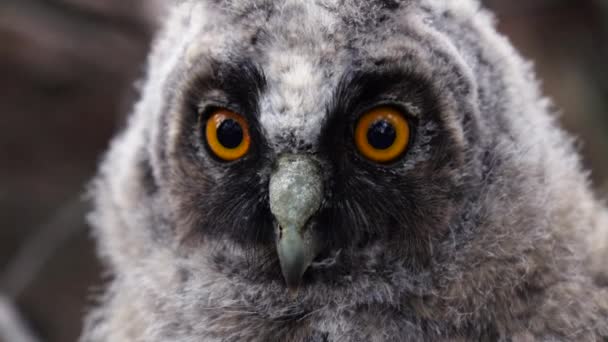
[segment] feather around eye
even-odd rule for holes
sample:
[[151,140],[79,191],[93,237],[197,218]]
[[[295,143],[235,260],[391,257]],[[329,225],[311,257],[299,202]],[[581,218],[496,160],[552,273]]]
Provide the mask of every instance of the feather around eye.
[[391,107],[383,106],[371,110],[364,114],[358,121],[355,130],[355,144],[360,153],[368,159],[378,163],[388,163],[393,161],[405,153],[408,147],[410,138],[410,125],[408,121],[400,111]]

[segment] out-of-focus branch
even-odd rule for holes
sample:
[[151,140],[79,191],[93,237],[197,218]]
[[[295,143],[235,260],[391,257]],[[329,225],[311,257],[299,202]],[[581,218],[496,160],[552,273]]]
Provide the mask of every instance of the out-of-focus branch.
[[[6,203],[14,203],[15,213],[7,216],[11,225],[1,227],[15,232],[10,235],[23,242],[0,270],[0,342],[32,341],[23,320],[18,313],[22,306],[39,306],[31,313],[42,329],[34,330],[41,337],[64,341],[76,340],[84,298],[82,293],[92,275],[71,273],[71,279],[59,280],[54,267],[61,267],[64,255],[80,257],[81,247],[70,244],[70,249],[60,253],[84,227],[86,205],[79,197],[65,204],[57,203],[60,210],[39,227],[25,227],[27,215],[40,215],[50,201],[63,196],[92,171],[93,158],[109,135],[114,122],[124,110],[123,103],[129,101],[133,79],[139,76],[151,36],[157,28],[160,8],[170,1],[164,0],[0,0],[0,68],[5,78],[0,87],[4,96],[0,102],[0,112],[10,114],[3,118],[0,149],[6,166],[2,173],[9,184],[25,184],[27,189],[17,186],[6,191]],[[53,296],[58,290],[70,293],[70,307],[55,309],[63,296]],[[33,206],[13,200],[11,190],[32,197]],[[48,163],[51,169],[40,175],[38,170]],[[22,139],[25,130],[29,139]]]
[[6,297],[0,294],[0,341],[15,342],[37,342],[38,340],[30,331],[21,316],[20,316],[12,302]]
[[36,277],[45,264],[55,253],[60,248],[84,226],[84,219],[87,207],[85,202],[79,197],[70,202],[59,211],[45,224],[35,231],[36,232],[26,240],[0,277],[0,285],[10,298],[17,298],[24,290]]
[[0,341],[17,342],[34,342],[38,341],[25,323],[16,307],[13,303],[13,299],[17,298],[38,275],[44,266],[61,247],[83,227],[86,208],[86,204],[80,197],[69,203],[35,233],[27,239],[0,277],[0,285],[7,295],[0,293]]

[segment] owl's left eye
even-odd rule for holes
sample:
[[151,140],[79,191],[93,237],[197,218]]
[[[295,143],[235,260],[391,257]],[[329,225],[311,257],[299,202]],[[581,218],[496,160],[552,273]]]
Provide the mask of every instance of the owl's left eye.
[[364,114],[357,123],[355,130],[355,143],[357,148],[362,155],[368,159],[378,163],[388,163],[393,161],[400,157],[407,150],[410,140],[410,124],[404,114],[395,108],[386,106],[382,106],[371,110]]
[[249,150],[251,142],[248,123],[242,116],[234,112],[224,109],[217,109],[211,113],[206,123],[205,134],[208,146],[215,156],[224,161],[235,161],[245,156]]

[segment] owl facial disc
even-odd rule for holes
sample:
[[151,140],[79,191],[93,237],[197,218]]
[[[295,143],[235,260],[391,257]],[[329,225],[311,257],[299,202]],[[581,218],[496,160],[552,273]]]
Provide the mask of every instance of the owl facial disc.
[[270,209],[277,222],[276,233],[276,244],[282,272],[288,287],[293,290],[299,286],[302,276],[319,252],[319,243],[315,233],[310,227],[310,220],[320,207],[323,196],[323,185],[319,168],[315,160],[305,155],[283,155],[278,160],[277,167],[271,176],[269,188],[270,198]]

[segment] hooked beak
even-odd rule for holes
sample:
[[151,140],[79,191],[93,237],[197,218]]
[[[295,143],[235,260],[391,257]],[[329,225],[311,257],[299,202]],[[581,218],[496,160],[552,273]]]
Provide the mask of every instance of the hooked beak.
[[319,252],[319,243],[315,233],[310,227],[310,219],[319,209],[323,195],[323,186],[319,168],[315,160],[305,155],[284,155],[279,158],[277,167],[271,176],[269,188],[270,208],[278,224],[275,231],[277,252],[280,261],[281,269],[287,285],[290,290],[297,290],[300,284],[302,276]]

